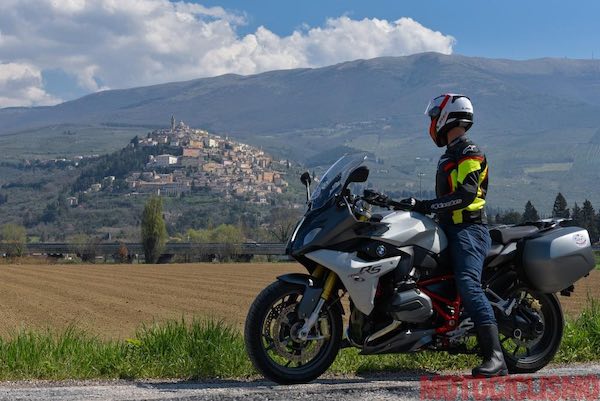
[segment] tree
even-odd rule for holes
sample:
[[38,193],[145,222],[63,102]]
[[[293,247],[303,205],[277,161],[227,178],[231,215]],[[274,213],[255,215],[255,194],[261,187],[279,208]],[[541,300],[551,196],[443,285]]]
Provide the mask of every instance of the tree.
[[501,216],[499,214],[497,217],[496,223],[499,224],[517,224],[521,222],[522,216],[521,214],[515,211],[510,211]]
[[571,217],[575,226],[583,226],[582,217],[582,213],[581,209],[575,201],[572,211]]
[[219,254],[220,259],[228,260],[238,253],[239,255],[239,244],[244,242],[244,237],[240,228],[232,225],[222,224],[212,230],[212,242],[223,244],[224,246],[223,252]]
[[539,215],[537,211],[531,202],[532,201],[528,201],[525,206],[525,210],[522,216],[521,221],[524,222],[535,222],[540,220]]
[[[207,244],[210,243],[219,244],[223,246],[222,250],[219,252],[214,251],[208,252],[212,255],[216,256],[220,259],[226,260],[239,253],[239,244],[243,243],[245,239],[241,229],[233,225],[222,224],[212,229],[203,229],[197,230],[189,229],[185,235],[190,242]],[[209,255],[199,254],[197,256],[204,258]]]
[[120,243],[116,256],[117,256],[117,260],[121,263],[125,263],[128,261],[129,257],[129,253],[128,249],[124,243]]
[[2,250],[9,257],[20,257],[24,255],[26,250],[27,235],[25,227],[14,224],[5,224],[2,228],[1,232],[2,246]]
[[581,211],[581,219],[582,225],[580,226],[584,228],[589,231],[590,238],[593,243],[597,242],[599,238],[598,228],[596,222],[596,215],[593,207],[590,201],[586,199],[583,204]]
[[82,261],[85,262],[95,263],[99,245],[100,245],[100,239],[86,234],[81,233],[72,237],[70,243],[73,250]]
[[269,227],[269,231],[275,239],[277,241],[283,243],[287,241],[291,236],[299,218],[299,214],[298,210],[289,208],[279,207],[271,209],[269,219],[270,222]]
[[600,232],[600,211],[599,211],[596,217],[596,229],[599,234]]
[[141,235],[145,258],[145,263],[156,263],[163,250],[166,242],[167,234],[165,222],[163,217],[162,200],[159,196],[154,196],[149,199],[144,208],[142,216],[141,227]]
[[568,208],[567,207],[567,202],[563,195],[559,192],[556,197],[555,200],[553,207],[552,213],[552,217],[559,218],[569,218],[570,216],[570,212]]
[[496,224],[501,224],[502,219],[502,215],[501,217],[500,213],[497,213],[494,218],[494,219],[493,223]]

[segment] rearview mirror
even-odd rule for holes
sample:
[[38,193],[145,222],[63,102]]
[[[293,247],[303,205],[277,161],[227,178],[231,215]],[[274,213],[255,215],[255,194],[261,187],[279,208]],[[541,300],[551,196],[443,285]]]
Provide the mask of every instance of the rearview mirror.
[[310,200],[311,196],[310,190],[311,178],[309,172],[305,172],[301,175],[300,179],[302,183],[305,187],[306,188],[306,192],[307,204]]
[[351,172],[348,178],[347,183],[358,182],[365,182],[368,178],[369,174],[369,170],[368,167],[364,166],[360,166]]
[[308,186],[310,186],[311,182],[311,178],[309,172],[305,172],[301,175],[300,179],[303,185]]

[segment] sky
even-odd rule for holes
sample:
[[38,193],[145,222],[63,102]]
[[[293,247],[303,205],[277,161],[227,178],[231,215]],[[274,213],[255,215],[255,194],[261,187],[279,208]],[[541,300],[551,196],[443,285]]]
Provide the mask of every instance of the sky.
[[402,56],[426,51],[482,57],[520,59],[547,57],[589,58],[600,57],[600,1],[512,0],[304,0],[11,0],[1,0],[0,5],[0,107],[52,105],[101,90],[125,88],[220,75],[225,73],[252,74],[277,69],[324,66],[345,61],[383,56]]

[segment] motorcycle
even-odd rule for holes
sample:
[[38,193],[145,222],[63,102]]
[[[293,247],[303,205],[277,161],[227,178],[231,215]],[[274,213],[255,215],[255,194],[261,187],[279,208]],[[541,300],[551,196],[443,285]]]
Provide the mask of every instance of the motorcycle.
[[[342,347],[357,347],[362,355],[417,352],[424,350],[458,353],[478,353],[475,328],[456,290],[452,268],[448,263],[446,236],[434,220],[372,190],[364,190],[362,196],[352,194],[350,186],[367,181],[369,170],[365,165],[366,155],[344,155],[328,169],[311,195],[311,179],[307,172],[300,178],[306,188],[308,209],[297,225],[287,245],[287,253],[307,269],[308,274],[286,274],[264,289],[253,302],[246,319],[244,336],[247,352],[255,368],[267,378],[281,384],[305,383],[314,380],[327,370]],[[549,220],[491,229],[492,247],[486,259],[482,279],[482,287],[494,310],[504,355],[510,373],[530,373],[539,370],[551,361],[559,347],[563,333],[564,319],[557,293],[567,296],[574,290],[573,284],[592,270],[596,264],[587,230],[570,226],[559,220]],[[347,292],[349,298],[347,328],[343,328],[345,309],[341,300]],[[373,213],[373,206],[389,210],[384,214]]]

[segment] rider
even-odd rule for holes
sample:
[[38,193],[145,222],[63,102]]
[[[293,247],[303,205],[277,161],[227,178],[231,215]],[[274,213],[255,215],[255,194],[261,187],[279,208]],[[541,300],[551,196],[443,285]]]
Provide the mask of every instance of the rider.
[[459,94],[444,94],[431,100],[425,112],[431,119],[429,132],[435,144],[439,147],[447,146],[446,151],[439,160],[436,177],[436,199],[428,200],[404,199],[402,203],[410,205],[413,210],[426,214],[435,213],[448,239],[451,259],[454,269],[457,288],[463,304],[477,329],[479,342],[483,355],[483,363],[472,370],[473,376],[483,376],[487,377],[507,374],[507,370],[498,336],[498,328],[492,308],[481,287],[481,278],[484,260],[491,246],[491,240],[486,226],[487,220],[484,208],[488,182],[488,167],[486,157],[476,145],[466,136],[466,131],[473,125],[473,108],[469,98]]

